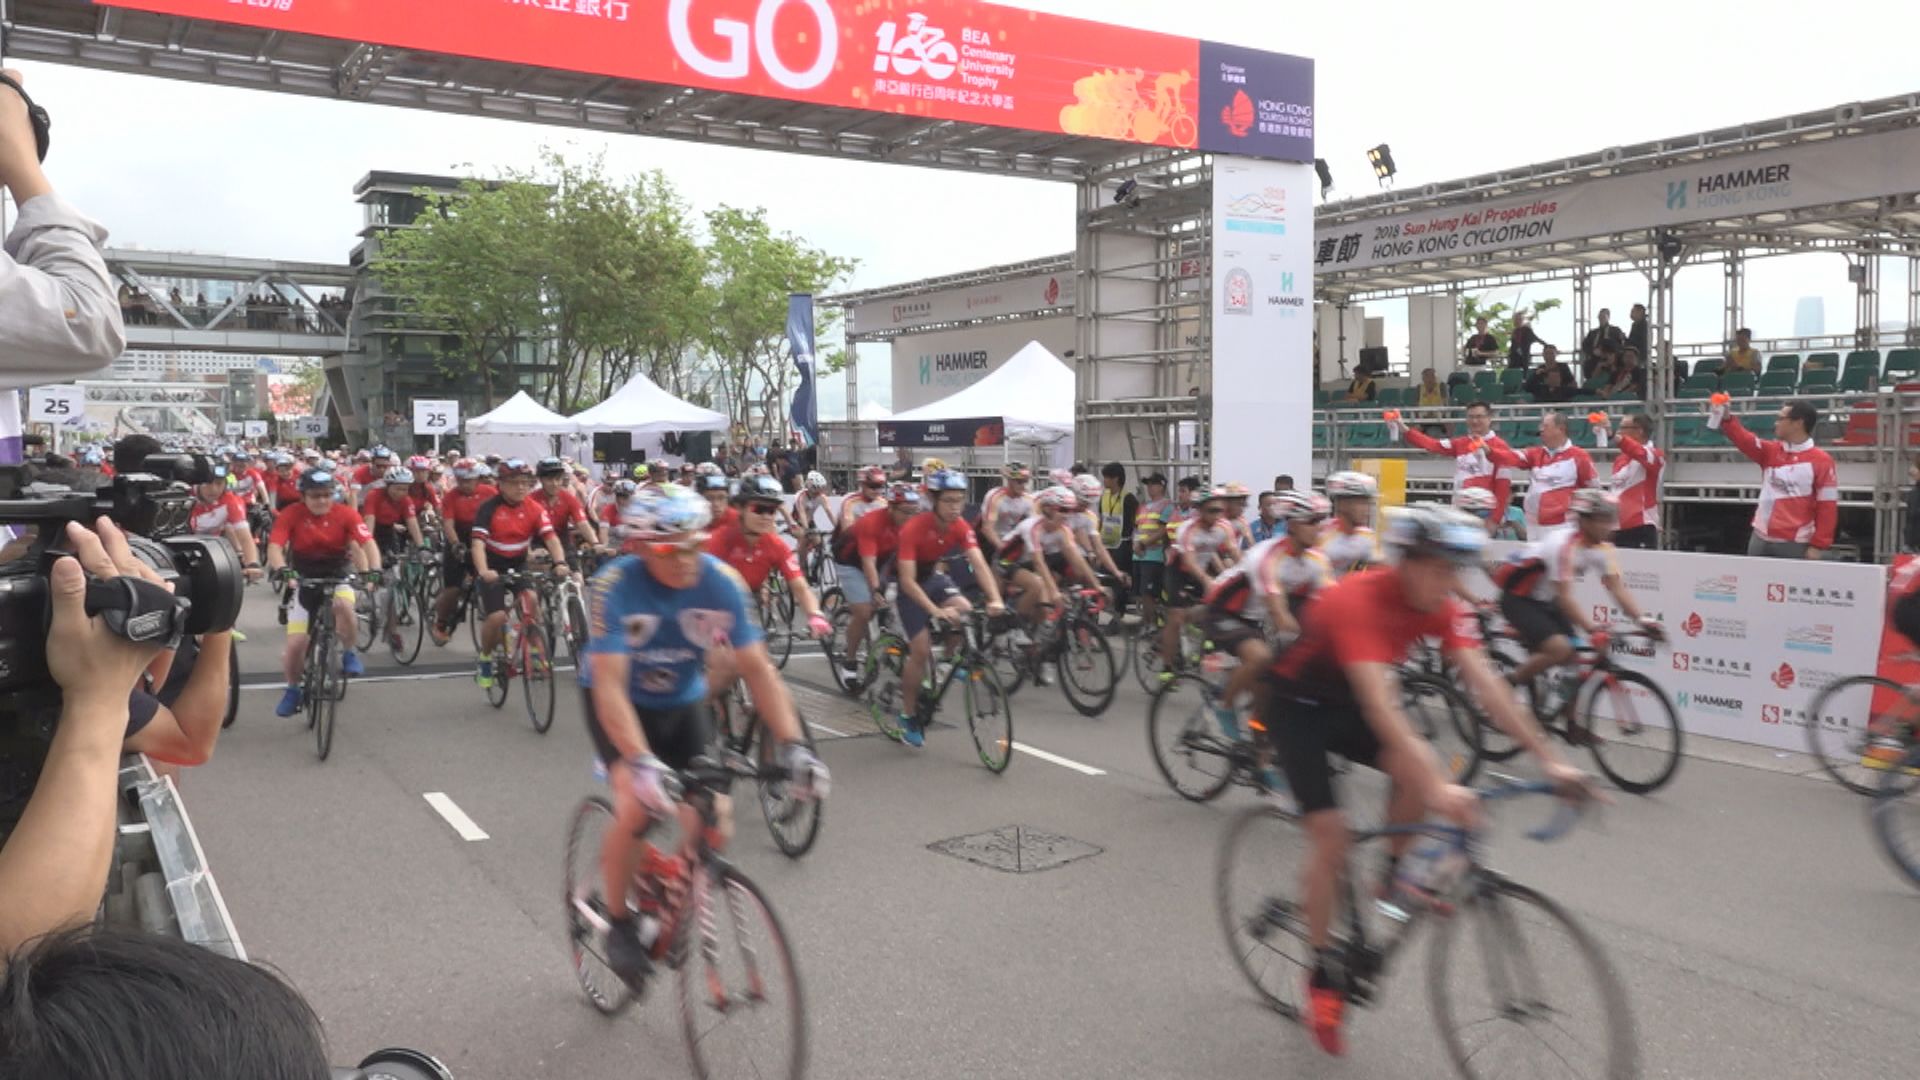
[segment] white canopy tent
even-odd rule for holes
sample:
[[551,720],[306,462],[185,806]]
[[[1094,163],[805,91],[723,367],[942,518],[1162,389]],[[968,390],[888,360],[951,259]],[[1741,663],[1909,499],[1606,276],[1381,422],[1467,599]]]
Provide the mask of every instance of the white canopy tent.
[[643,374],[637,374],[603,402],[573,416],[571,420],[582,433],[623,432],[638,436],[688,431],[726,431],[730,425],[726,415],[690,404],[669,394]]
[[927,429],[929,424],[966,420],[1001,423],[1007,444],[1056,445],[1072,442],[1075,417],[1075,375],[1072,369],[1037,341],[1030,341],[995,371],[973,384],[930,404],[898,413],[880,423],[884,433],[890,426],[897,445],[953,445]]
[[542,406],[523,390],[492,411],[466,421],[464,427],[468,434],[551,435],[575,434],[580,426],[573,420],[556,413]]

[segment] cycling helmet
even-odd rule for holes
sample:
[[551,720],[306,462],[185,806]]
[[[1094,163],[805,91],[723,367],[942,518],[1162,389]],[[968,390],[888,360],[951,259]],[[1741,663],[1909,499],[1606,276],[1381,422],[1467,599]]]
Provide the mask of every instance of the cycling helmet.
[[1057,468],[1050,471],[1048,475],[1051,482],[1056,485],[1071,485],[1075,475],[1070,469]]
[[1069,486],[1054,486],[1043,490],[1035,497],[1036,505],[1043,509],[1052,508],[1067,512],[1076,511],[1079,507],[1079,498]]
[[669,540],[691,534],[705,527],[712,520],[712,513],[707,501],[688,489],[670,484],[638,492],[621,510],[624,539],[645,541]]
[[1227,492],[1226,498],[1236,499],[1246,499],[1251,497],[1251,491],[1244,483],[1229,481],[1220,486]]
[[435,463],[428,457],[424,455],[414,455],[407,460],[406,465],[417,472],[425,471],[433,467]]
[[715,473],[703,474],[698,478],[697,487],[699,492],[718,491],[725,491],[729,489],[729,480],[723,474]]
[[251,460],[252,456],[250,451],[243,447],[234,449],[231,454],[231,458],[236,462],[245,462]]
[[504,479],[515,477],[530,477],[534,474],[531,466],[521,458],[507,458],[499,464],[496,471],[499,478]]
[[1088,505],[1096,505],[1104,490],[1104,485],[1099,478],[1090,474],[1083,474],[1073,478],[1070,486],[1080,501]]
[[970,486],[964,473],[952,470],[944,469],[930,473],[925,480],[926,491],[937,494],[943,492],[953,491],[966,492]]
[[770,476],[750,476],[742,480],[733,496],[734,501],[745,502],[754,500],[769,501],[783,501],[784,494],[779,483]]
[[90,447],[81,453],[81,463],[90,466],[97,466],[102,464],[104,460],[103,455],[99,449]]
[[470,458],[460,458],[453,465],[453,474],[456,480],[474,479],[483,475],[481,471],[482,467]]
[[489,453],[484,456],[485,463],[490,466],[497,466],[502,460],[499,454]]
[[413,484],[415,477],[413,471],[403,465],[395,465],[388,469],[383,478],[385,483],[390,486],[409,486]]
[[556,457],[548,457],[540,460],[536,467],[536,475],[543,478],[550,476],[566,476],[568,471],[565,463]]
[[804,483],[807,490],[812,491],[825,491],[829,486],[825,477],[817,471],[813,471],[806,474]]
[[489,464],[481,463],[474,466],[474,475],[480,479],[490,479],[494,477],[494,470]]
[[1219,484],[1206,489],[1198,501],[1202,505],[1211,502],[1224,501],[1233,497],[1227,485]]
[[1617,518],[1619,512],[1618,499],[1610,492],[1601,488],[1588,487],[1575,490],[1570,496],[1568,509],[1574,516],[1587,517]]
[[887,498],[890,506],[895,507],[918,507],[922,500],[920,491],[916,488],[904,483],[894,483],[889,489]]
[[314,469],[308,471],[301,476],[298,482],[299,491],[304,495],[309,492],[319,490],[331,493],[336,485],[336,479],[333,473],[324,469]]
[[862,485],[884,485],[887,481],[887,473],[885,469],[879,466],[868,466],[859,471],[859,480]]
[[695,468],[695,473],[702,476],[713,475],[720,475],[724,472],[717,463],[709,461],[699,463]]
[[1369,475],[1353,471],[1341,471],[1333,474],[1327,479],[1326,490],[1329,499],[1339,499],[1353,497],[1370,499],[1376,497],[1378,491],[1377,482]]
[[1315,522],[1323,520],[1331,513],[1330,504],[1324,496],[1312,491],[1292,490],[1275,493],[1274,503],[1282,520],[1291,522],[1296,521]]
[[1452,505],[1457,509],[1481,518],[1490,518],[1498,502],[1491,490],[1479,487],[1467,487],[1457,490],[1452,500]]
[[1016,462],[1010,462],[1002,468],[1002,476],[1008,482],[1022,482],[1031,479],[1031,471],[1026,465]]
[[380,445],[373,448],[371,452],[371,459],[376,462],[390,460],[393,456],[392,451],[384,445]]
[[354,456],[355,462],[369,462],[372,458],[372,454],[370,450],[366,449],[360,449]]
[[293,464],[295,459],[291,454],[284,452],[278,452],[272,455],[272,464],[276,467]]
[[613,491],[616,496],[631,496],[639,490],[639,485],[631,479],[620,479],[613,484]]
[[1458,510],[1436,503],[1420,503],[1405,508],[1387,518],[1384,540],[1387,546],[1402,557],[1412,554],[1436,555],[1462,566],[1476,564],[1481,557],[1488,541],[1485,523]]

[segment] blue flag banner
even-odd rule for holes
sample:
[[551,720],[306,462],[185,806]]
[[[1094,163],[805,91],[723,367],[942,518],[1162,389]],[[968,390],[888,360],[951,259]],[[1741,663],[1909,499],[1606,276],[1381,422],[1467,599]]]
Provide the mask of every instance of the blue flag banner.
[[813,297],[809,294],[790,294],[787,336],[792,357],[799,373],[799,380],[794,393],[790,414],[793,426],[802,434],[805,446],[812,447],[818,444],[818,400],[817,396]]

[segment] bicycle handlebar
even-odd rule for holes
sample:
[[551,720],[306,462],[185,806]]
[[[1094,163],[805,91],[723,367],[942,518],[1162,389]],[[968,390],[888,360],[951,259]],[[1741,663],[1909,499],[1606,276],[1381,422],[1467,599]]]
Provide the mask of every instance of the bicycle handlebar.
[[[1484,801],[1497,801],[1529,795],[1559,795],[1558,789],[1551,783],[1541,780],[1522,780],[1493,773],[1498,786],[1474,789]],[[1556,814],[1545,824],[1529,830],[1524,835],[1537,842],[1551,842],[1566,836],[1584,814],[1587,804],[1558,800]]]

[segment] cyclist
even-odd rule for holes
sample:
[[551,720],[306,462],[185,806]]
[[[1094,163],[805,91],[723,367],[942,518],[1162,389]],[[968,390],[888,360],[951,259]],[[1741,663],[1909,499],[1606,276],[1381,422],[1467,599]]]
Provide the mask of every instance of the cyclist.
[[[1347,577],[1320,591],[1299,640],[1280,654],[1257,689],[1257,707],[1299,808],[1311,849],[1302,869],[1302,909],[1316,957],[1308,978],[1308,1024],[1322,1050],[1335,1055],[1345,1052],[1341,1026],[1347,993],[1337,954],[1329,951],[1330,931],[1350,834],[1332,783],[1331,754],[1387,773],[1393,782],[1386,818],[1390,824],[1411,825],[1432,814],[1470,827],[1478,822],[1477,800],[1472,790],[1450,783],[1435,754],[1404,714],[1393,673],[1415,641],[1436,637],[1459,679],[1496,725],[1539,759],[1548,778],[1570,799],[1592,796],[1585,775],[1563,762],[1493,668],[1479,642],[1477,626],[1469,610],[1453,598],[1463,567],[1476,565],[1488,540],[1482,523],[1449,508],[1422,503],[1393,516],[1388,526],[1389,565]],[[1411,836],[1391,841],[1384,880],[1391,881]]]
[[1045,489],[1033,498],[1038,514],[1021,521],[1001,544],[995,562],[1011,589],[1020,590],[1014,606],[1025,624],[1035,623],[1040,605],[1056,605],[1059,601],[1059,582],[1068,575],[1092,585],[1098,580],[1082,553],[1066,520],[1081,511],[1078,496],[1068,487],[1056,486]]
[[230,487],[246,507],[269,505],[267,485],[265,472],[256,464],[253,455],[245,449],[237,449],[234,454],[230,471]]
[[1606,649],[1605,627],[1594,624],[1572,594],[1574,583],[1589,571],[1595,572],[1620,609],[1656,639],[1662,636],[1659,623],[1641,612],[1615,562],[1615,549],[1608,539],[1618,519],[1618,500],[1608,491],[1597,488],[1581,488],[1572,493],[1566,507],[1574,527],[1550,531],[1546,539],[1533,543],[1493,574],[1501,589],[1500,610],[1532,655],[1510,674],[1514,685],[1526,686],[1536,674],[1573,658],[1575,631],[1586,636],[1597,651]]
[[711,531],[705,550],[731,567],[745,583],[751,596],[759,598],[772,570],[778,568],[801,610],[806,614],[809,629],[815,638],[825,638],[832,629],[821,614],[818,602],[804,578],[793,549],[784,542],[774,524],[776,511],[783,503],[778,482],[767,476],[744,479],[735,500],[741,508],[738,522]]
[[443,565],[444,586],[436,602],[436,616],[431,635],[436,645],[444,647],[451,635],[449,621],[469,574],[471,529],[480,507],[498,494],[497,487],[482,483],[484,467],[470,458],[460,458],[452,466],[456,486],[442,497],[441,525],[446,544]]
[[508,458],[500,464],[498,492],[477,509],[471,529],[471,552],[474,570],[479,580],[479,595],[485,620],[481,631],[477,681],[484,690],[494,684],[493,656],[503,645],[507,617],[507,596],[500,574],[525,570],[534,540],[541,541],[551,559],[553,574],[563,579],[570,574],[565,552],[545,509],[528,497],[534,485],[533,471],[522,458]]
[[259,580],[262,574],[257,548],[248,522],[246,502],[229,487],[229,479],[224,467],[202,462],[189,475],[195,495],[189,518],[190,528],[195,535],[208,536],[225,535],[243,559],[244,576],[249,583]]
[[973,528],[960,516],[967,502],[968,482],[964,473],[943,469],[927,475],[924,486],[933,494],[930,512],[913,517],[900,527],[898,538],[896,609],[910,649],[901,674],[902,701],[899,723],[903,743],[916,748],[924,746],[924,736],[915,719],[920,683],[931,661],[931,624],[965,616],[972,607],[940,564],[957,553],[965,559],[985,596],[989,615],[1005,611],[999,591],[982,555]]
[[602,547],[612,547],[614,537],[619,529],[629,502],[641,490],[636,482],[628,479],[619,479],[604,486],[609,496],[598,513]]
[[[1082,550],[1087,556],[1089,563],[1104,571],[1115,584],[1122,580],[1120,572],[1101,536],[1098,509],[1105,487],[1100,477],[1090,474],[1082,474],[1072,478],[1070,485],[1081,507],[1067,519]],[[1092,587],[1103,588],[1096,580]]]
[[1234,481],[1228,481],[1224,486],[1229,493],[1223,519],[1233,528],[1236,545],[1244,554],[1256,543],[1251,522],[1246,512],[1251,493],[1247,485]]
[[[277,518],[269,539],[267,565],[275,577],[341,578],[350,571],[365,572],[371,584],[379,585],[380,554],[363,519],[354,508],[336,499],[336,477],[325,469],[315,469],[301,476],[302,501],[286,508]],[[287,618],[288,636],[282,658],[287,684],[275,711],[279,717],[292,717],[303,705],[301,684],[309,618],[330,599],[314,588],[303,584],[297,587],[297,600]],[[342,647],[341,666],[345,676],[360,676],[365,670],[353,647],[357,637],[354,590],[344,583],[334,588],[330,605]]]
[[1382,561],[1379,538],[1372,526],[1374,503],[1378,493],[1377,484],[1373,477],[1354,471],[1340,471],[1328,477],[1326,488],[1333,510],[1332,520],[1323,533],[1321,547],[1337,579]]
[[795,497],[792,509],[792,516],[795,522],[793,534],[798,545],[798,556],[801,566],[806,565],[816,543],[815,533],[820,530],[820,523],[823,519],[831,521],[831,512],[827,502],[831,490],[824,475],[816,471],[805,474],[803,491]]
[[1035,514],[1035,499],[1027,491],[1032,472],[1023,464],[1013,462],[1005,465],[1002,472],[1003,484],[987,491],[981,507],[978,530],[982,547],[990,557],[997,555],[1001,546],[1018,526]]
[[1188,608],[1198,603],[1213,583],[1213,575],[1223,568],[1238,563],[1240,555],[1231,530],[1223,521],[1227,491],[1224,487],[1214,487],[1199,502],[1197,515],[1181,522],[1169,543],[1166,590],[1168,613],[1160,644],[1160,655],[1165,658],[1164,667],[1170,671],[1180,654],[1179,638]]
[[1288,491],[1275,494],[1273,502],[1285,524],[1285,533],[1253,546],[1239,562],[1221,574],[1207,591],[1200,624],[1214,646],[1235,656],[1241,663],[1230,676],[1217,706],[1217,717],[1228,736],[1240,739],[1237,704],[1243,695],[1252,695],[1259,676],[1275,658],[1269,637],[1298,635],[1300,614],[1317,593],[1335,580],[1329,560],[1316,545],[1321,525],[1331,512],[1327,499],[1311,491]]
[[394,561],[403,551],[402,534],[416,549],[425,546],[418,518],[419,507],[410,493],[416,481],[413,472],[404,465],[394,465],[382,476],[370,481],[363,499],[362,513],[372,522],[371,528],[375,543],[388,563]]
[[[668,770],[685,770],[713,741],[706,667],[717,651],[729,651],[770,734],[781,742],[778,758],[801,796],[825,797],[830,774],[804,743],[791,697],[767,654],[759,625],[748,614],[739,579],[723,563],[700,551],[710,510],[704,500],[685,488],[669,485],[631,497],[622,523],[626,555],[609,563],[592,580],[590,592],[592,639],[580,678],[588,730],[601,762],[609,769],[615,821],[604,833],[601,852],[604,898],[611,924],[608,965],[631,984],[652,967],[635,918],[623,901],[644,849],[642,837],[652,822],[675,812],[663,783]],[[689,850],[702,825],[696,813],[680,808],[680,832]],[[718,846],[730,835],[730,800],[721,796]]]
[[274,511],[279,512],[302,501],[299,483],[299,471],[295,469],[296,462],[292,455],[282,452],[273,456],[273,475],[267,481]]
[[898,549],[899,531],[925,505],[919,489],[897,482],[888,489],[885,513],[866,513],[834,539],[833,556],[839,570],[840,587],[849,606],[849,619],[845,649],[841,659],[843,681],[852,686],[861,676],[853,661],[858,657],[877,599],[884,591],[883,575],[891,571],[893,556]]
[[[738,523],[738,513],[731,505],[731,484],[726,476],[717,472],[699,476],[695,490],[708,502],[714,529]],[[643,490],[658,490],[665,485],[649,483],[643,486]]]
[[584,507],[570,489],[569,476],[565,463],[556,456],[539,460],[535,470],[538,486],[528,497],[546,511],[550,521],[557,530],[564,530],[563,546],[571,552],[574,548],[573,540],[580,538],[589,550],[599,543],[599,537]]

